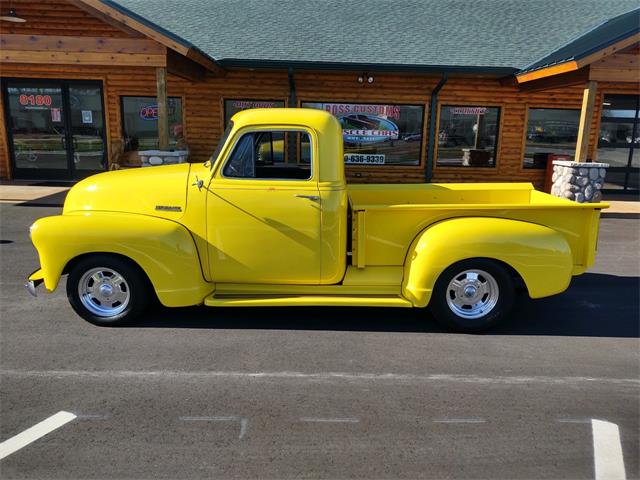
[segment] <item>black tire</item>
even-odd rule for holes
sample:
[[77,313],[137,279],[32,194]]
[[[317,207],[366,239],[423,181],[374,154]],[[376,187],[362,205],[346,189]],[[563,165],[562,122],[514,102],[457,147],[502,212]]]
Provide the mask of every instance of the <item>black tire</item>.
[[[67,296],[73,310],[85,320],[97,326],[118,326],[131,322],[147,309],[150,299],[154,296],[150,283],[142,270],[132,262],[114,255],[102,254],[96,254],[81,259],[74,265],[69,273],[66,286]],[[87,292],[83,297],[79,293],[80,283],[91,288],[98,283],[90,273],[97,270],[102,272],[102,277],[107,279],[101,282],[109,285],[106,292],[111,288],[112,296],[108,297]],[[108,272],[114,272],[122,278],[123,282],[114,276],[109,276]]]
[[[470,333],[480,332],[490,328],[502,321],[510,312],[513,306],[515,293],[513,278],[503,265],[495,261],[487,259],[470,259],[458,262],[450,266],[441,274],[436,282],[429,305],[431,311],[438,322],[456,331]],[[467,297],[463,287],[457,287],[450,283],[455,279],[461,285],[471,286],[470,293],[475,289],[474,295]],[[493,294],[497,286],[497,299]],[[492,292],[485,295],[485,291]],[[467,301],[473,305],[466,305]]]

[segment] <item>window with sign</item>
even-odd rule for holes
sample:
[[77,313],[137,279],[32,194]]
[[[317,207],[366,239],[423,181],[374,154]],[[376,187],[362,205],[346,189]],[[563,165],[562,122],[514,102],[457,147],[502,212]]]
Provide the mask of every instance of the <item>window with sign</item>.
[[[279,131],[257,131],[244,134],[237,142],[223,169],[223,175],[228,178],[244,178],[282,180],[306,180],[312,178],[311,159],[311,142],[309,134],[305,132]],[[301,156],[307,161],[299,162],[282,162],[285,135],[296,139],[301,146]]]
[[285,106],[283,101],[272,100],[238,99],[226,99],[224,102],[224,120],[225,128],[233,116],[240,111],[249,109],[260,108],[284,108]]
[[[158,108],[156,98],[152,97],[121,96],[122,126],[126,151],[138,150],[158,149]],[[168,97],[168,115],[170,148],[176,148],[177,144],[183,137],[182,102],[180,97]]]
[[572,159],[575,154],[580,114],[580,110],[572,109],[530,108],[528,114],[525,149],[523,164],[524,168],[545,168],[549,154],[569,155]]
[[496,107],[446,105],[441,107],[438,133],[437,167],[495,167],[495,163],[499,130],[500,108]]
[[393,165],[404,166],[419,165],[421,160],[423,133],[424,110],[423,106],[415,105],[344,103],[331,103],[303,102],[301,107],[320,109],[333,114],[340,121],[343,130],[344,152],[344,160],[347,165]]

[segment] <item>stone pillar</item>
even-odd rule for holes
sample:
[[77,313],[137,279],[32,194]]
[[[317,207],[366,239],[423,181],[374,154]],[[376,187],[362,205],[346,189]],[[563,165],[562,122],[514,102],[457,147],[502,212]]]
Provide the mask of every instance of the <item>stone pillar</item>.
[[604,184],[606,169],[610,166],[605,163],[590,163],[570,161],[554,161],[551,195],[575,201],[581,203],[589,202],[596,203],[602,201],[602,195],[601,190]]

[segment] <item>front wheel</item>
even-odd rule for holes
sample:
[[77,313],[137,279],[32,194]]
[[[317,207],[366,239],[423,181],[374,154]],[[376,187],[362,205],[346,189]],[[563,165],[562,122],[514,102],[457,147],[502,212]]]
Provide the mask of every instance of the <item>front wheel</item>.
[[95,255],[81,260],[70,271],[67,281],[67,296],[70,303],[75,312],[90,323],[100,326],[115,326],[130,322],[142,313],[148,306],[150,295],[150,289],[147,279],[137,266],[126,260],[115,256],[105,255]]
[[440,276],[436,282],[429,306],[436,319],[447,326],[461,332],[478,332],[492,327],[505,318],[512,309],[514,298],[514,287],[513,280],[509,272],[500,264],[494,261],[486,259],[471,259],[459,262],[447,268]]

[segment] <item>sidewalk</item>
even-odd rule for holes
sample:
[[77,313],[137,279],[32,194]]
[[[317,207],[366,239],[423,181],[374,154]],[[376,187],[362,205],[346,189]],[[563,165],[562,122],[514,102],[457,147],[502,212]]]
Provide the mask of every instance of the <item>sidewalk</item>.
[[15,181],[10,183],[0,184],[0,203],[6,203],[27,205],[40,206],[62,206],[66,194],[72,185],[67,187],[59,186],[44,186],[38,185],[20,184]]
[[640,216],[640,198],[638,195],[618,194],[604,194],[604,201],[610,204],[610,208],[603,211],[603,214],[629,214],[635,216]]

